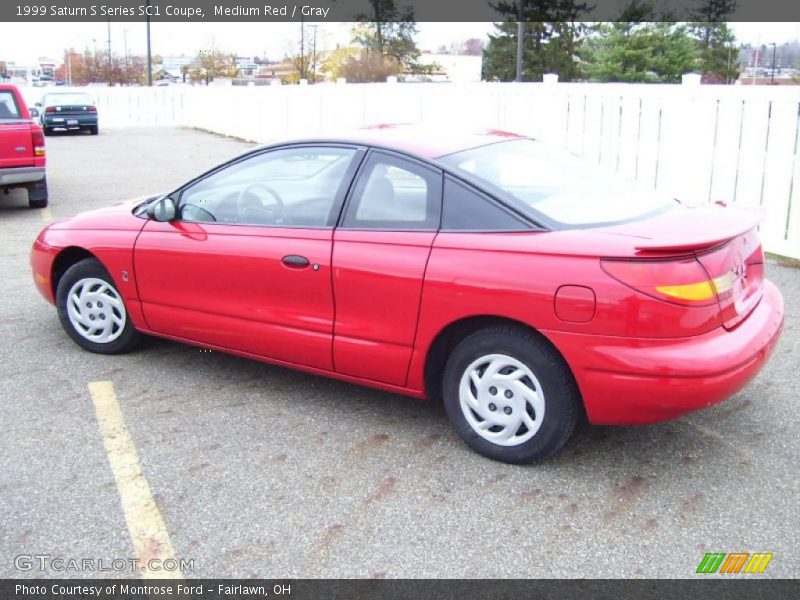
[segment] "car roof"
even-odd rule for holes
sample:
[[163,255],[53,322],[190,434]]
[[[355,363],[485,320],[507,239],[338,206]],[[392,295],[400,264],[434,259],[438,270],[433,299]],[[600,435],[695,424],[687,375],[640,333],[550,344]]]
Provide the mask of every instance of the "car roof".
[[495,129],[460,130],[439,128],[428,126],[405,124],[380,124],[357,129],[348,130],[328,138],[332,141],[361,144],[393,150],[430,159],[437,158],[461,151],[511,139],[521,139],[525,137],[519,134]]
[[87,92],[79,91],[59,91],[55,92],[46,92],[42,97],[49,96],[55,97],[62,96],[70,96],[79,95],[89,97],[89,95]]

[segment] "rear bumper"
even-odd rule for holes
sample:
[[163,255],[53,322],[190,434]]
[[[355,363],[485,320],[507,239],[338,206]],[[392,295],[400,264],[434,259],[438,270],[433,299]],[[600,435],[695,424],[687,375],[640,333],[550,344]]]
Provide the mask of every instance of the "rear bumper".
[[77,128],[94,126],[98,124],[98,117],[96,113],[94,114],[70,115],[56,116],[58,117],[44,116],[42,120],[43,127],[54,128]]
[[9,186],[14,186],[24,184],[37,182],[43,180],[45,176],[45,167],[30,167],[0,168],[0,187]]
[[763,297],[750,315],[731,332],[720,327],[706,334],[689,338],[667,339],[639,339],[593,336],[550,331],[544,332],[564,355],[572,369],[582,394],[589,420],[596,424],[642,424],[663,421],[721,402],[738,392],[758,373],[774,348],[783,326],[784,306],[781,294],[771,282],[765,280]]

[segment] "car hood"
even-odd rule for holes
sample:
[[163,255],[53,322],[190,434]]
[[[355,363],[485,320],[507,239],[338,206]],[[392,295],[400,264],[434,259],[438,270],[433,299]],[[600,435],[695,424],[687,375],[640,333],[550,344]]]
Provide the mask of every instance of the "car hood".
[[134,216],[133,209],[144,202],[159,196],[151,194],[119,202],[112,205],[80,213],[74,216],[55,221],[49,225],[49,229],[102,230],[137,230],[142,228],[146,222],[146,219]]

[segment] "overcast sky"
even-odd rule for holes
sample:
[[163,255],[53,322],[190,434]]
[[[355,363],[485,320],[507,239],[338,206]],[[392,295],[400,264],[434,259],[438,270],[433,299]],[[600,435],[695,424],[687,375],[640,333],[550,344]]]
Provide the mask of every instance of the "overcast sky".
[[[163,55],[195,55],[200,48],[214,47],[245,56],[263,56],[275,60],[282,58],[292,46],[299,45],[299,23],[161,23],[152,23],[152,52]],[[60,60],[66,47],[73,47],[78,50],[95,46],[100,50],[107,46],[108,23],[41,23],[37,24],[17,23],[0,23],[0,60],[35,61],[40,55]],[[483,38],[494,29],[491,23],[419,23],[418,45],[424,50],[436,50],[439,46],[473,37]],[[800,38],[800,22],[786,23],[731,23],[739,41],[753,43],[781,43]],[[122,55],[125,51],[125,41],[130,54],[143,54],[145,50],[145,23],[111,23],[112,52]],[[329,49],[348,42],[351,23],[328,23],[319,25],[317,43],[320,50]]]

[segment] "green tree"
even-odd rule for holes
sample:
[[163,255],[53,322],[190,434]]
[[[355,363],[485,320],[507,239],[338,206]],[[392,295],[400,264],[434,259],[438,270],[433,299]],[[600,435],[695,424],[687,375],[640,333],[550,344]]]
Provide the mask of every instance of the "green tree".
[[699,69],[703,75],[703,80],[717,83],[721,82],[730,83],[737,79],[739,73],[736,67],[738,60],[738,50],[735,46],[735,35],[726,23],[736,8],[737,0],[701,0],[691,15],[695,20],[689,23],[689,29],[696,40],[699,53]]
[[602,82],[636,82],[679,83],[683,74],[695,70],[698,53],[694,39],[690,36],[686,26],[663,22],[644,22],[622,21],[599,25],[586,43],[583,54],[585,71],[590,80]]
[[365,63],[360,67],[351,63],[354,72],[358,72],[360,77],[368,77],[370,81],[383,81],[387,75],[398,75],[405,71],[413,73],[425,70],[426,65],[420,65],[418,61],[420,53],[414,38],[417,32],[413,9],[409,7],[399,8],[394,0],[369,0],[371,14],[359,16],[359,23],[352,28],[352,41],[366,50],[361,57],[353,59]]
[[189,75],[192,81],[204,81],[207,85],[217,77],[235,77],[236,73],[235,56],[215,49],[213,50],[201,50],[195,58],[189,69]]
[[521,0],[521,15],[519,2],[511,0],[502,0],[494,7],[507,18],[505,22],[495,24],[495,33],[489,35],[489,42],[483,54],[483,79],[509,81],[516,78],[517,20],[523,21],[523,81],[541,81],[545,73],[556,73],[563,82],[581,78],[581,72],[578,54],[586,27],[578,19],[590,10],[588,3],[578,0]]

